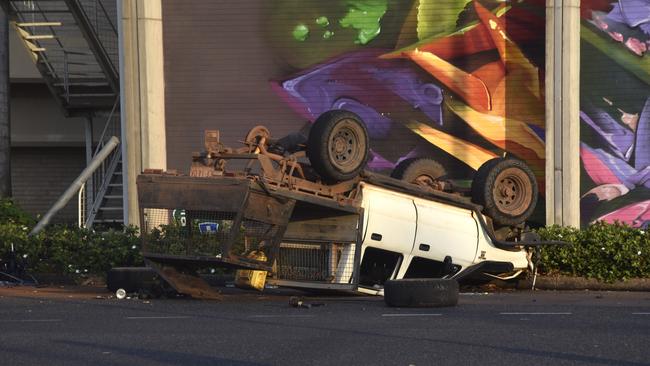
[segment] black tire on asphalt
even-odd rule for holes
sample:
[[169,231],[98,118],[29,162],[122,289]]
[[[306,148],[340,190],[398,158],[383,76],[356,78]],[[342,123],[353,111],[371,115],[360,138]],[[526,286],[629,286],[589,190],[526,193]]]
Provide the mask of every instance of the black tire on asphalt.
[[343,110],[331,110],[318,117],[311,129],[309,134],[306,153],[312,166],[325,182],[333,183],[350,179],[355,177],[365,168],[369,155],[369,144],[368,133],[365,125],[359,116],[351,112]]
[[399,280],[389,280],[384,283],[384,299],[387,305],[393,307],[445,307],[457,305],[459,294],[459,286],[457,281],[453,279],[403,279]]
[[391,174],[391,177],[415,184],[427,185],[443,177],[447,174],[443,166],[433,159],[427,158],[410,158],[402,161],[397,165]]
[[477,172],[472,182],[472,202],[483,206],[483,213],[492,218],[495,224],[506,226],[514,226],[524,222],[530,217],[535,209],[539,193],[536,179],[533,172],[523,161],[512,158],[494,158],[484,163]]

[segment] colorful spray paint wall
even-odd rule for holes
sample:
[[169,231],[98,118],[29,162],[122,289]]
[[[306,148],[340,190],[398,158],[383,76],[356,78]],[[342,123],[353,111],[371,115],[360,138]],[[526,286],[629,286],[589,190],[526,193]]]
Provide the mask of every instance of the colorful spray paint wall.
[[582,168],[581,189],[581,213],[583,225],[595,220],[620,221],[636,227],[648,228],[650,222],[650,0],[583,0],[581,6],[581,155]]
[[[226,143],[237,143],[253,125],[266,124],[277,137],[305,127],[321,113],[337,107],[358,113],[369,126],[372,152],[371,168],[388,174],[400,161],[415,157],[433,158],[443,164],[450,179],[470,180],[481,163],[495,156],[511,155],[525,160],[534,170],[544,195],[544,99],[545,1],[443,0],[250,0],[239,2],[220,0],[163,0],[168,160],[171,168],[186,168],[191,152],[198,148],[203,129],[219,128]],[[650,42],[650,0],[583,0],[581,11],[581,214],[583,226],[595,220],[622,221],[637,227],[647,227],[650,220]],[[537,223],[544,224],[542,206],[535,217]]]
[[302,117],[312,121],[320,114],[330,109],[345,109],[357,113],[367,124],[371,139],[372,158],[368,167],[389,173],[403,160],[411,158],[432,158],[443,164],[449,178],[469,179],[484,162],[498,156],[514,156],[524,160],[533,168],[543,192],[544,182],[544,111],[543,86],[545,22],[543,2],[533,1],[506,3],[500,1],[436,0],[397,1],[377,0],[352,0],[314,3],[306,8],[303,0],[279,0],[269,23],[277,54],[299,71],[273,83],[274,90]]

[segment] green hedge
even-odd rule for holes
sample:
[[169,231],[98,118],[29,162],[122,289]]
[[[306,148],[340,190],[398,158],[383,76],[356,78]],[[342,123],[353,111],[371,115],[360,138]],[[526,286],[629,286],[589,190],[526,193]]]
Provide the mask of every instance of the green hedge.
[[34,237],[27,236],[36,220],[19,208],[11,201],[3,198],[0,202],[0,258],[5,258],[13,246],[17,255],[25,261],[31,273],[85,274],[104,275],[107,270],[115,266],[123,266],[142,265],[143,261],[140,249],[140,241],[137,229],[132,227],[121,230],[94,231],[75,227],[60,225],[52,225]]
[[[7,199],[0,199],[0,258],[6,256],[13,244],[18,255],[25,258],[31,272],[35,273],[39,272],[104,275],[110,267],[121,266],[142,265],[139,234],[136,228],[128,228],[123,231],[110,230],[101,232],[54,224],[33,238],[27,235],[35,223],[35,219]],[[562,274],[595,278],[606,281],[625,280],[623,279],[650,277],[650,232],[632,228],[621,224],[612,225],[600,222],[581,230],[573,228],[554,226],[538,229],[538,233],[546,240],[562,240],[574,244],[566,247],[557,246],[543,248],[540,269],[542,274]]]
[[538,233],[546,240],[561,240],[569,242],[572,246],[555,246],[543,248],[540,266],[541,272],[545,274],[561,274],[594,278],[609,282],[634,278],[650,277],[650,232],[630,227],[620,223],[612,224],[598,222],[583,229],[554,226],[538,229]]

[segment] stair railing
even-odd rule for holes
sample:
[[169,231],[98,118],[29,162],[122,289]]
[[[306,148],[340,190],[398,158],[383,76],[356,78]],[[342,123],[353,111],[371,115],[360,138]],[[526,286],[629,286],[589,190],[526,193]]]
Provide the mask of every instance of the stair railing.
[[[112,180],[116,173],[118,164],[121,160],[121,149],[118,148],[112,151],[110,155],[103,161],[86,184],[85,201],[85,219],[83,226],[87,228],[91,228],[100,209]],[[113,108],[107,117],[102,132],[97,141],[97,145],[93,153],[93,157],[99,153],[110,140],[112,136],[120,136],[119,98],[116,98]],[[79,207],[80,213],[83,208]]]
[[78,227],[81,228],[85,227],[86,217],[86,198],[85,191],[86,183],[84,183],[79,190],[78,195]]
[[108,81],[116,92],[119,91],[118,60],[119,54],[117,26],[117,6],[115,0],[64,0],[73,15],[85,37],[98,62],[108,77]]

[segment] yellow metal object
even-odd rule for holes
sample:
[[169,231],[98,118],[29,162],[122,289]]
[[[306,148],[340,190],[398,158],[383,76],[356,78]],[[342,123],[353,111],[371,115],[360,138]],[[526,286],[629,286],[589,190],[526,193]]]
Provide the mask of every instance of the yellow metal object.
[[[235,286],[246,289],[255,289],[259,291],[263,291],[265,284],[267,273],[266,271],[254,270],[237,270],[235,280]],[[266,261],[267,259],[266,255],[261,251],[251,251],[247,257],[253,259],[260,261]]]

